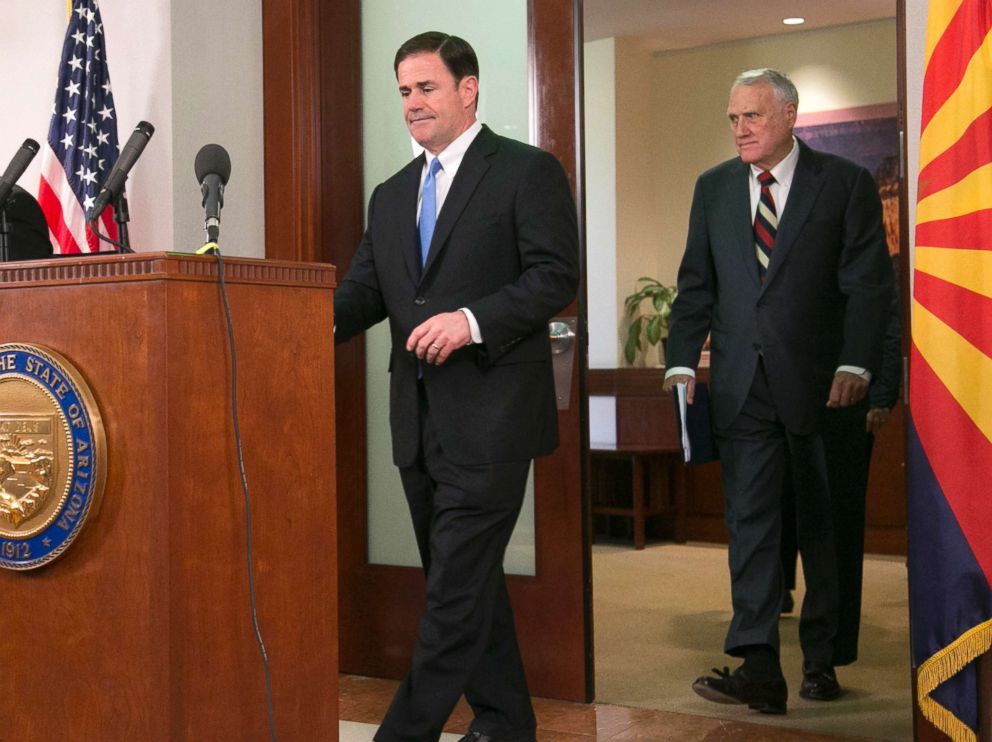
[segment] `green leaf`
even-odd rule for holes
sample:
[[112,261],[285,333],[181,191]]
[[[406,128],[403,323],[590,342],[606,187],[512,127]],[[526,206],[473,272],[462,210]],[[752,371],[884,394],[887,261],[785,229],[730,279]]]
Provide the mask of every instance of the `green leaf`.
[[656,345],[660,342],[662,329],[662,323],[660,315],[656,315],[648,321],[646,334],[647,340],[651,345]]
[[[625,345],[625,357],[632,359],[642,347],[640,338],[645,330],[649,333],[647,341],[656,345],[663,332],[669,325],[671,306],[677,295],[677,287],[664,285],[656,279],[642,275],[635,284],[636,290],[624,299],[624,313],[626,317],[637,318],[629,331],[637,334],[636,340],[629,333]],[[643,301],[650,300],[651,307],[644,307]]]
[[629,327],[624,348],[624,355],[628,364],[632,365],[638,351],[642,350],[641,337],[641,328],[644,317],[638,317]]
[[634,314],[643,298],[639,293],[627,297],[625,301],[625,313],[629,316]]

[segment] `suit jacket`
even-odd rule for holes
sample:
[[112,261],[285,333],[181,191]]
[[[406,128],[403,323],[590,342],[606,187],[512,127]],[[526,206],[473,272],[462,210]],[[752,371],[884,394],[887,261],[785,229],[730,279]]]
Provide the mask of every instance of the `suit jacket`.
[[390,417],[394,463],[402,467],[413,463],[419,448],[417,360],[404,346],[414,327],[439,313],[468,308],[477,319],[484,343],[459,348],[440,366],[422,365],[424,389],[443,449],[455,462],[463,465],[526,460],[551,452],[558,444],[557,414],[547,321],[575,299],[579,278],[577,215],[563,167],[550,153],[497,135],[485,126],[467,150],[438,217],[426,264],[421,270],[416,216],[424,156],[418,157],[374,190],[369,203],[367,229],[349,270],[335,295],[336,342],[341,342],[388,317],[391,335]]
[[808,434],[819,424],[837,365],[854,365],[877,372],[893,282],[891,263],[887,251],[877,187],[867,170],[843,158],[813,150],[800,141],[799,159],[784,212],[780,214],[775,244],[764,282],[759,282],[750,207],[747,165],[736,157],[700,175],[695,188],[685,254],[679,271],[678,294],[673,307],[666,359],[667,365],[696,368],[707,333],[711,335],[711,407],[716,428],[727,428],[738,414],[749,390],[761,354],[779,417],[793,433]]
[[871,408],[893,408],[898,401],[903,369],[901,308],[899,301],[898,283],[894,287],[882,348],[882,355],[878,373],[873,376],[867,396]]

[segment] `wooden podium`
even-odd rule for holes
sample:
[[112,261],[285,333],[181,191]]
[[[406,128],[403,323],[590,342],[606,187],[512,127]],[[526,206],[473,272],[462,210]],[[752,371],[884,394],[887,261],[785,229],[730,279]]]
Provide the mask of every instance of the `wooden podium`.
[[[263,667],[251,622],[246,557],[245,508],[231,415],[231,361],[215,257],[146,252],[0,265],[0,342],[38,344],[60,353],[84,375],[99,406],[107,436],[108,461],[103,500],[68,550],[57,560],[30,572],[0,571],[1,739],[34,742],[53,740],[269,740]],[[229,258],[223,261],[236,341],[238,409],[251,502],[257,614],[270,663],[276,731],[280,740],[337,740],[338,684],[334,397],[332,314],[335,274],[332,266]]]

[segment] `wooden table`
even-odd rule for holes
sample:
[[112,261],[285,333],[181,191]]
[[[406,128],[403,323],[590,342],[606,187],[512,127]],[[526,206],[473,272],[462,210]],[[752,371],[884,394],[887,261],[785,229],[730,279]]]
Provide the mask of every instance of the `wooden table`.
[[[686,487],[684,468],[681,459],[681,451],[668,445],[619,443],[613,445],[592,443],[590,449],[591,461],[604,459],[625,460],[631,463],[632,481],[629,504],[603,503],[593,488],[591,509],[592,515],[616,516],[633,518],[633,537],[635,549],[640,550],[645,547],[645,527],[647,518],[661,516],[672,516],[674,520],[674,540],[679,543],[685,543]],[[664,476],[652,476],[652,465],[663,470]]]

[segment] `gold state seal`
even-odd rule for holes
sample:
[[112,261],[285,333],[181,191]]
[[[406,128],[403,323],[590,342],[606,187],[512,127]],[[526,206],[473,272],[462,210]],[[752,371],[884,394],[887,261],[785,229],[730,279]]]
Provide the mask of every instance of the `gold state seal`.
[[106,454],[105,435],[97,406],[85,380],[70,363],[53,351],[28,344],[0,344],[0,567],[21,570],[36,568],[58,557],[75,539],[87,518],[98,506],[104,483]]

